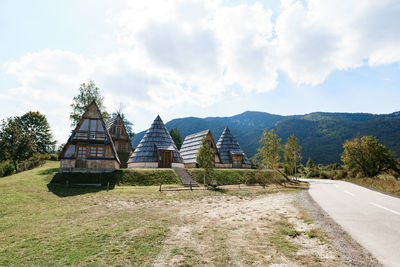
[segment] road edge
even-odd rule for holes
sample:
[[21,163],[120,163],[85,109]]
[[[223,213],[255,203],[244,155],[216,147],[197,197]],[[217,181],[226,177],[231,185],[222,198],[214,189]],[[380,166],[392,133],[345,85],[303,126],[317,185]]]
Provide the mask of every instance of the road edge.
[[341,253],[341,255],[348,266],[369,266],[373,267],[378,266],[383,266],[369,251],[362,246],[335,221],[330,216],[327,212],[323,210],[315,200],[310,196],[308,189],[305,189],[300,192],[298,202],[299,206],[307,212],[313,220],[315,225],[324,231],[328,236],[331,243],[332,247]]

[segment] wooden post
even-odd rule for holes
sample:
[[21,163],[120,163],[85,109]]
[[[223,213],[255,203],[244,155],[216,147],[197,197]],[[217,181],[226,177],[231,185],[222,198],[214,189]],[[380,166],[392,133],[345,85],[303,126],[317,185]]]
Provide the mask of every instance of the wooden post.
[[107,193],[109,190],[109,186],[110,182],[108,180],[107,185]]
[[192,192],[192,184],[190,184],[190,189]]
[[162,184],[160,184],[159,191],[160,193],[162,190]]

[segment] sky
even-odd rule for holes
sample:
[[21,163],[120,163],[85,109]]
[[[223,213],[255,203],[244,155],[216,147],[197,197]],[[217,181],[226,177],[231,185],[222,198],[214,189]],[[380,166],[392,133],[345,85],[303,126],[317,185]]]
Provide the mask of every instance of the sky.
[[147,129],[158,113],[165,122],[175,118],[186,117],[230,116],[250,110],[284,115],[309,113],[317,111],[334,112],[346,112],[391,113],[400,110],[400,1],[396,0],[266,0],[262,1],[214,0],[85,0],[54,1],[50,0],[1,0],[0,6],[0,119],[23,114],[28,111],[38,111],[46,115],[57,143],[65,143],[71,131],[69,118],[70,106],[80,84],[91,80],[100,88],[108,112],[115,112],[120,108],[133,123],[135,133]]

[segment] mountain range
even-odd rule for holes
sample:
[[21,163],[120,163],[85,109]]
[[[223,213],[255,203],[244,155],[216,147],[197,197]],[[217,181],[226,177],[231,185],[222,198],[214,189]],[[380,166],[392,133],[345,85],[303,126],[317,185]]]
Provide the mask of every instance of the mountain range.
[[[264,129],[274,129],[284,143],[291,134],[297,136],[302,147],[303,163],[310,157],[315,163],[327,164],[340,162],[340,156],[342,152],[342,145],[345,140],[366,135],[371,135],[375,136],[384,144],[400,156],[400,112],[379,115],[366,113],[338,113],[316,112],[304,115],[296,115],[282,116],[263,112],[247,111],[231,117],[212,117],[202,118],[190,117],[175,119],[166,123],[167,129],[177,128],[180,132],[183,139],[188,135],[194,133],[207,129],[210,129],[216,142],[219,138],[224,128],[228,126],[248,156],[251,157],[257,153],[257,149],[260,145],[259,140]],[[133,147],[136,147],[144,135],[145,131],[137,133],[132,140]]]

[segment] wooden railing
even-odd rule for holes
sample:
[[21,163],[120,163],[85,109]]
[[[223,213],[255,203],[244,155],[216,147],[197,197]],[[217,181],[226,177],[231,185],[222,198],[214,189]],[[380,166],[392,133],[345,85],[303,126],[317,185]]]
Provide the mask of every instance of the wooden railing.
[[72,140],[76,141],[81,140],[88,140],[101,141],[105,141],[107,137],[105,132],[93,131],[73,131],[72,136]]

